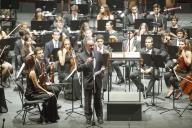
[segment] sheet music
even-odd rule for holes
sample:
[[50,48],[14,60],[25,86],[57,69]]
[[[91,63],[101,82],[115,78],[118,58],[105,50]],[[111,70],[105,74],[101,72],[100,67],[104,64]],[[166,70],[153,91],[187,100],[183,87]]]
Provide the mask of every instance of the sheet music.
[[140,53],[138,52],[112,52],[112,58],[122,59],[120,58],[124,59],[122,58],[133,59],[139,59],[140,57]]

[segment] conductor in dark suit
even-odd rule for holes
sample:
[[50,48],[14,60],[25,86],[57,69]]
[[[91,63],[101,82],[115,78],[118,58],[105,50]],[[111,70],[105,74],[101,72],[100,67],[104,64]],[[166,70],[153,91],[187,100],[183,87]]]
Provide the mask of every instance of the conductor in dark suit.
[[83,80],[84,90],[85,102],[85,106],[84,111],[85,109],[86,122],[87,124],[91,124],[91,119],[93,115],[93,111],[91,106],[92,100],[92,95],[94,98],[94,107],[98,121],[99,125],[103,123],[103,109],[101,97],[102,82],[102,78],[101,74],[95,75],[95,80],[94,78],[94,74],[98,71],[100,71],[103,65],[103,58],[100,52],[94,50],[94,42],[92,38],[85,38],[83,43],[85,48],[83,52],[79,54],[78,59],[78,65],[77,70],[81,72],[83,72]]
[[[144,98],[146,98],[146,96],[150,95],[151,90],[155,83],[155,81],[159,79],[159,69],[157,68],[147,66],[143,65],[142,65],[140,70],[136,70],[131,73],[130,77],[134,84],[137,86],[138,90],[144,93]],[[150,36],[148,36],[145,40],[145,47],[140,50],[140,53],[143,54],[144,54],[161,55],[161,51],[158,49],[153,47],[153,38]],[[140,79],[139,79],[142,72],[142,74],[146,74],[150,75],[150,80],[148,86],[144,92],[144,87],[143,83],[141,83]]]

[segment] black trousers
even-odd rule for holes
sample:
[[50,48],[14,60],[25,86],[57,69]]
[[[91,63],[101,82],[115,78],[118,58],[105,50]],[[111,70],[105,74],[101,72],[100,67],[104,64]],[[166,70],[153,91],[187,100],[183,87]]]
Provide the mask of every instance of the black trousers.
[[[85,114],[86,118],[92,119],[91,118],[93,113],[93,109],[95,109],[96,114],[97,118],[99,117],[103,118],[103,108],[101,98],[101,88],[97,88],[96,86],[95,93],[93,93],[93,89],[84,89],[85,103],[85,108],[84,106]],[[94,102],[94,107],[92,110],[91,104],[92,106],[92,102]],[[91,97],[94,97],[94,100],[92,101],[93,98]]]

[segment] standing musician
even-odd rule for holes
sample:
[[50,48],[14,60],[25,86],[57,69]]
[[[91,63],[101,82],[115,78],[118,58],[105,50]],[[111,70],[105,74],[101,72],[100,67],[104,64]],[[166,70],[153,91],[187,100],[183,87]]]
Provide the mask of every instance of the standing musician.
[[25,94],[26,99],[31,100],[36,100],[38,99],[43,100],[41,99],[45,100],[45,103],[43,103],[43,108],[41,112],[40,121],[43,122],[43,121],[47,122],[51,122],[53,123],[58,121],[59,117],[56,104],[57,102],[55,95],[52,92],[48,91],[47,90],[43,85],[39,84],[39,83],[35,69],[35,59],[32,55],[28,55],[25,62],[27,73],[27,86]]
[[[86,38],[84,41],[84,45],[85,49],[84,50],[78,57],[78,65],[77,70],[81,72],[82,70],[83,74],[83,79],[85,102],[85,112],[86,122],[87,124],[91,124],[91,119],[93,115],[93,109],[95,109],[96,114],[98,121],[99,125],[103,123],[103,109],[101,96],[102,82],[102,77],[100,73],[97,74],[99,75],[94,76],[96,71],[101,71],[101,69],[103,65],[103,58],[100,52],[94,50],[94,42],[92,38]],[[94,105],[93,106],[94,108],[92,109],[92,96]]]
[[[60,72],[59,75],[59,81],[60,83],[64,83],[65,82],[65,78],[74,70],[76,70],[77,66],[76,58],[75,53],[76,52],[72,49],[70,40],[67,37],[62,43],[62,45],[59,51],[58,52],[59,63],[58,66],[58,72]],[[80,99],[81,95],[81,91],[79,90],[81,90],[78,77],[76,71],[73,75],[75,76],[70,77],[70,79],[66,80],[70,82],[73,80],[73,92],[74,92],[73,96],[73,100],[77,100]]]

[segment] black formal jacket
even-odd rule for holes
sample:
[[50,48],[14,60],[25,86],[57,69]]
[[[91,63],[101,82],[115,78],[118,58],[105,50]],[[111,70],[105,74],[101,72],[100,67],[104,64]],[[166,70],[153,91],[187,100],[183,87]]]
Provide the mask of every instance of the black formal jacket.
[[[83,79],[84,89],[93,89],[94,85],[94,79],[93,75],[95,71],[96,72],[100,70],[103,64],[103,57],[101,53],[97,51],[94,50],[93,54],[94,53],[93,57],[94,57],[96,61],[95,67],[93,70],[93,64],[87,64],[86,62],[87,58],[91,57],[90,56],[87,51],[83,51],[83,52],[79,54],[77,58],[78,60],[77,70],[80,72],[83,72]],[[102,87],[102,78],[101,74],[100,74],[95,77],[95,85],[96,89]]]

